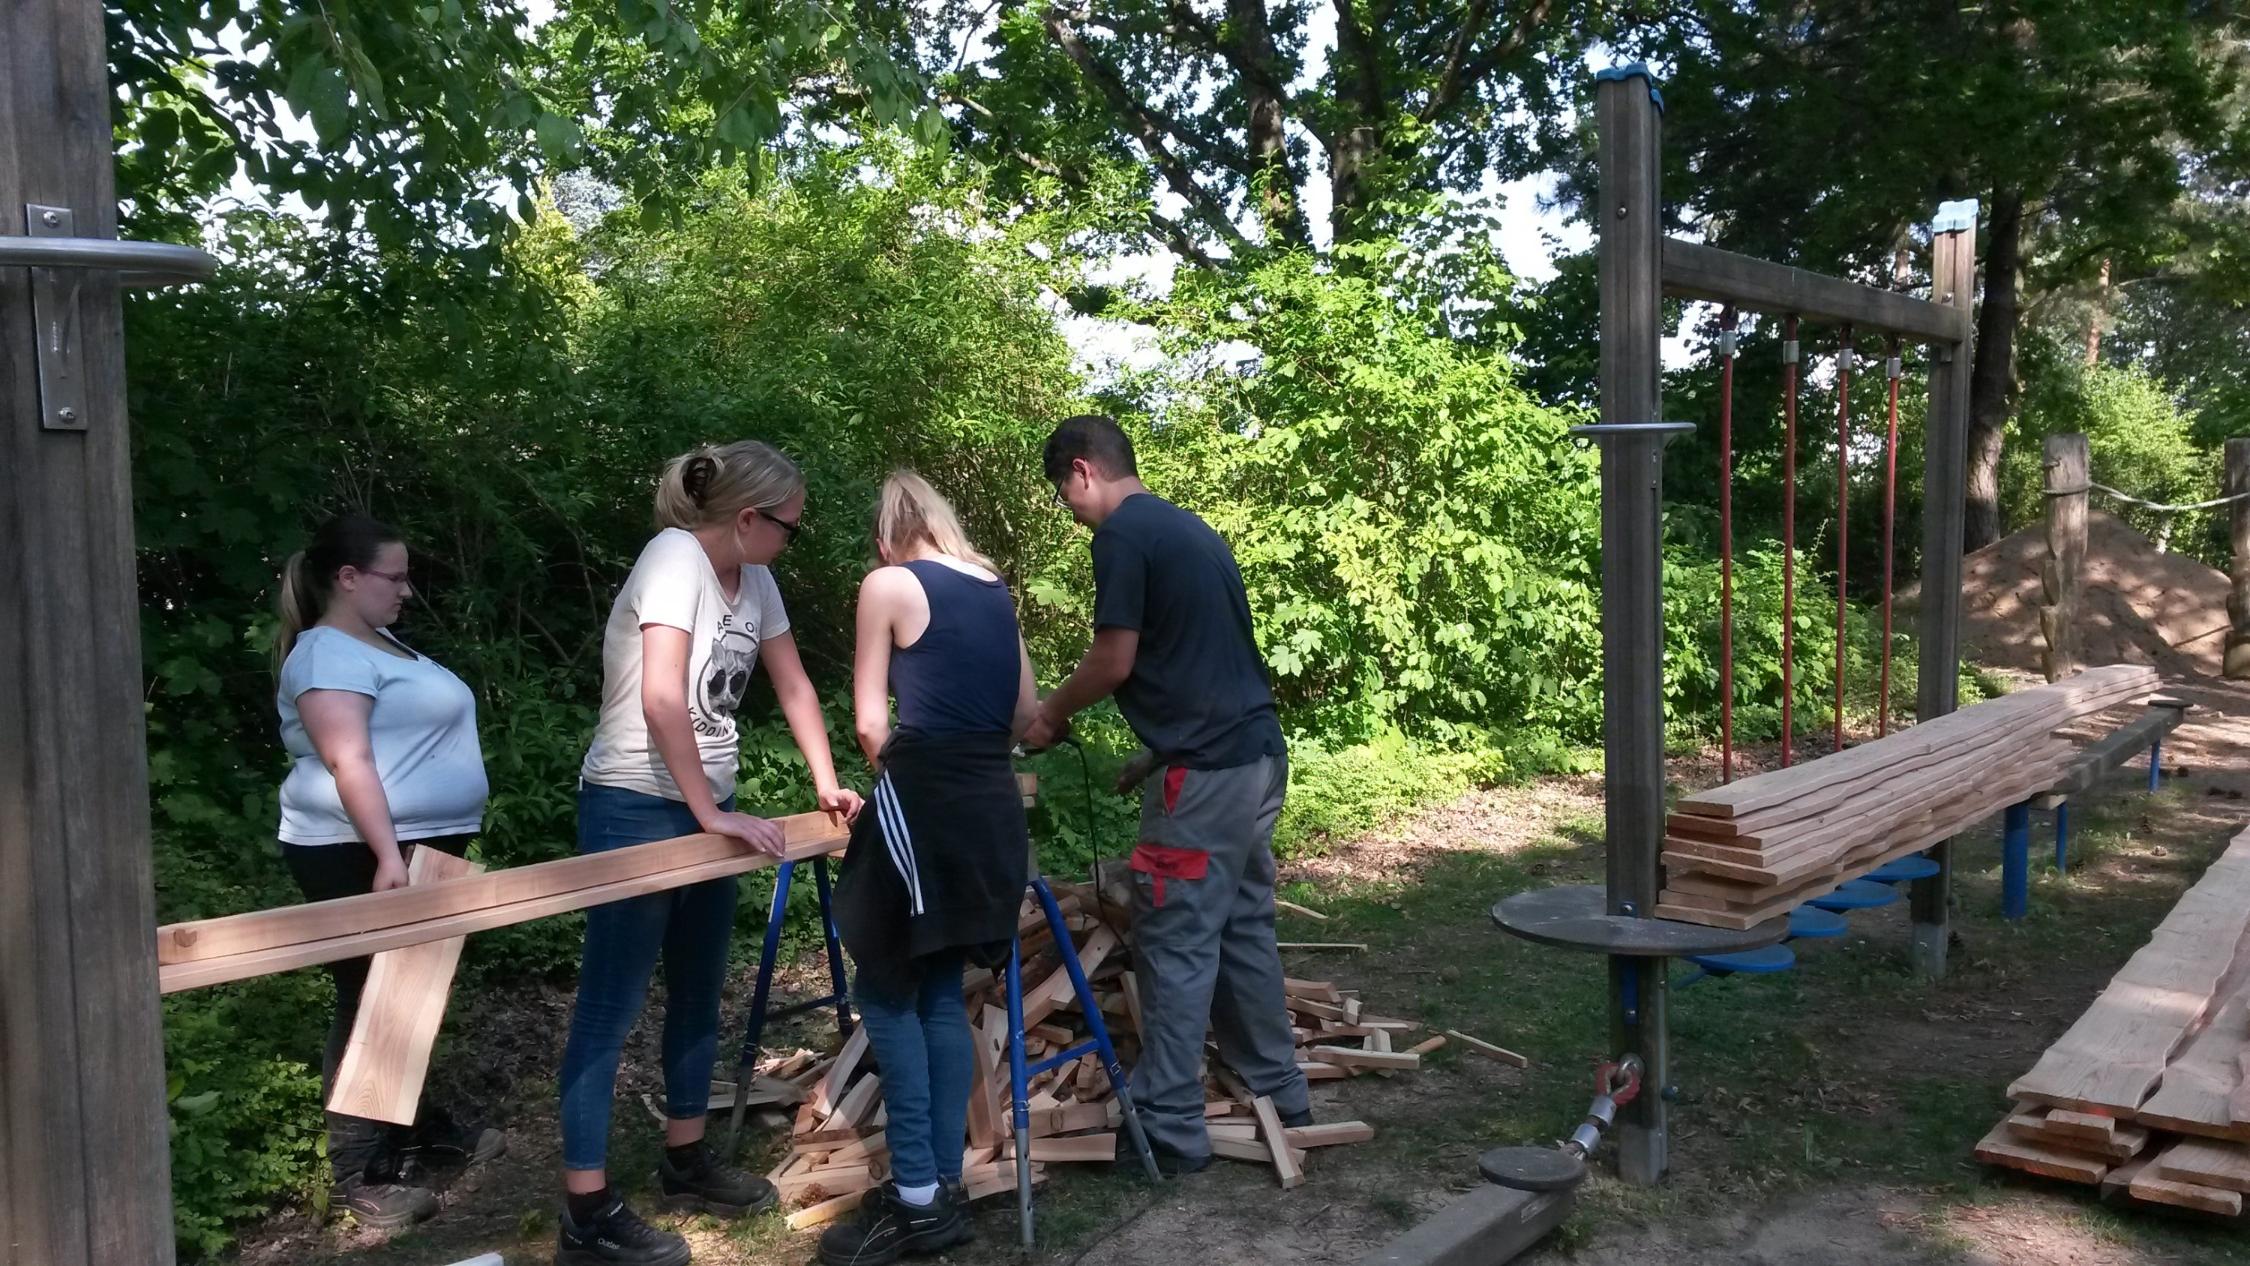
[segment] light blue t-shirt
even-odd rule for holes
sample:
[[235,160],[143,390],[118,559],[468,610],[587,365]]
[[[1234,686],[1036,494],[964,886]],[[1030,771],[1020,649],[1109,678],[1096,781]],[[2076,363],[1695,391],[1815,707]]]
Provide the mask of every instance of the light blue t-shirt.
[[332,773],[321,760],[299,715],[296,699],[308,689],[340,690],[365,695],[375,700],[369,718],[370,744],[399,842],[478,832],[489,790],[476,725],[474,693],[457,676],[426,657],[389,654],[336,629],[315,625],[300,636],[283,664],[277,696],[282,740],[294,763],[282,787],[279,839],[294,845],[323,845],[358,842],[363,838],[343,808]]

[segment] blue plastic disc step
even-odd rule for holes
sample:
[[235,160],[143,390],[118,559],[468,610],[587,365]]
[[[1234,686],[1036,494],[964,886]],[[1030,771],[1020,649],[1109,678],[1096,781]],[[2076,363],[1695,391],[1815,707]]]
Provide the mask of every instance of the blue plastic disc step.
[[1784,944],[1776,944],[1752,950],[1733,953],[1699,956],[1691,956],[1689,960],[1713,975],[1737,973],[1758,974],[1772,974],[1790,969],[1795,964],[1795,953]]
[[1849,924],[1841,914],[1808,906],[1800,906],[1789,913],[1789,936],[1793,939],[1819,939],[1840,938],[1847,934]]
[[1881,907],[1898,901],[1901,897],[1896,888],[1862,879],[1848,882],[1829,894],[1811,899],[1808,904],[1824,910],[1840,912]]
[[1941,871],[1937,862],[1925,856],[1911,855],[1892,860],[1865,875],[1865,880],[1885,884],[1895,884],[1935,877]]

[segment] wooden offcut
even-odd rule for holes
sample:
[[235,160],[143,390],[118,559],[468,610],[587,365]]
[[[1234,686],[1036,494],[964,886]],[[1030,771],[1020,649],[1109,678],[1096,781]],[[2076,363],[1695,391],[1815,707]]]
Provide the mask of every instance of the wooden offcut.
[[[415,1121],[437,1031],[442,1021],[465,937],[416,944],[372,957],[352,1032],[335,1075],[327,1105],[331,1112],[407,1126]],[[408,864],[408,888],[475,875],[484,867],[434,848],[415,848]]]
[[1975,1147],[1975,1155],[1981,1161],[2047,1177],[2088,1184],[2098,1184],[2111,1166],[2104,1160],[2064,1149],[2026,1140],[2008,1130],[2004,1123],[1987,1134]]

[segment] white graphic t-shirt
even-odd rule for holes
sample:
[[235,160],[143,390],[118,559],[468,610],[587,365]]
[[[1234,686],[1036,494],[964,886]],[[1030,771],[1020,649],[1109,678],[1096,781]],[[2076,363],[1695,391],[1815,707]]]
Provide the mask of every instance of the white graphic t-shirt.
[[643,626],[652,624],[681,629],[690,635],[687,706],[705,774],[715,802],[733,795],[740,758],[735,713],[744,699],[762,640],[788,632],[788,617],[770,571],[764,566],[743,566],[737,599],[730,607],[702,545],[690,532],[668,527],[648,542],[618,596],[604,632],[604,698],[597,730],[580,772],[585,781],[680,801],[685,799],[652,743],[642,706]]

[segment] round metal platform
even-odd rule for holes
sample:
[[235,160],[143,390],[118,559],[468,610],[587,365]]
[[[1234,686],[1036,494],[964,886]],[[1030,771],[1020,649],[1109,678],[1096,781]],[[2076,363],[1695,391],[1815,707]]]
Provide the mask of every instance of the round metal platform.
[[1599,885],[1569,885],[1519,893],[1493,905],[1490,916],[1505,931],[1533,942],[1620,956],[1661,958],[1737,952],[1774,944],[1788,933],[1787,919],[1778,916],[1746,931],[1716,928],[1672,920],[1607,914],[1607,892]]
[[1574,1152],[1544,1147],[1514,1146],[1490,1149],[1479,1156],[1479,1170],[1487,1180],[1503,1187],[1530,1192],[1550,1192],[1568,1190],[1583,1181],[1587,1173],[1586,1161]]

